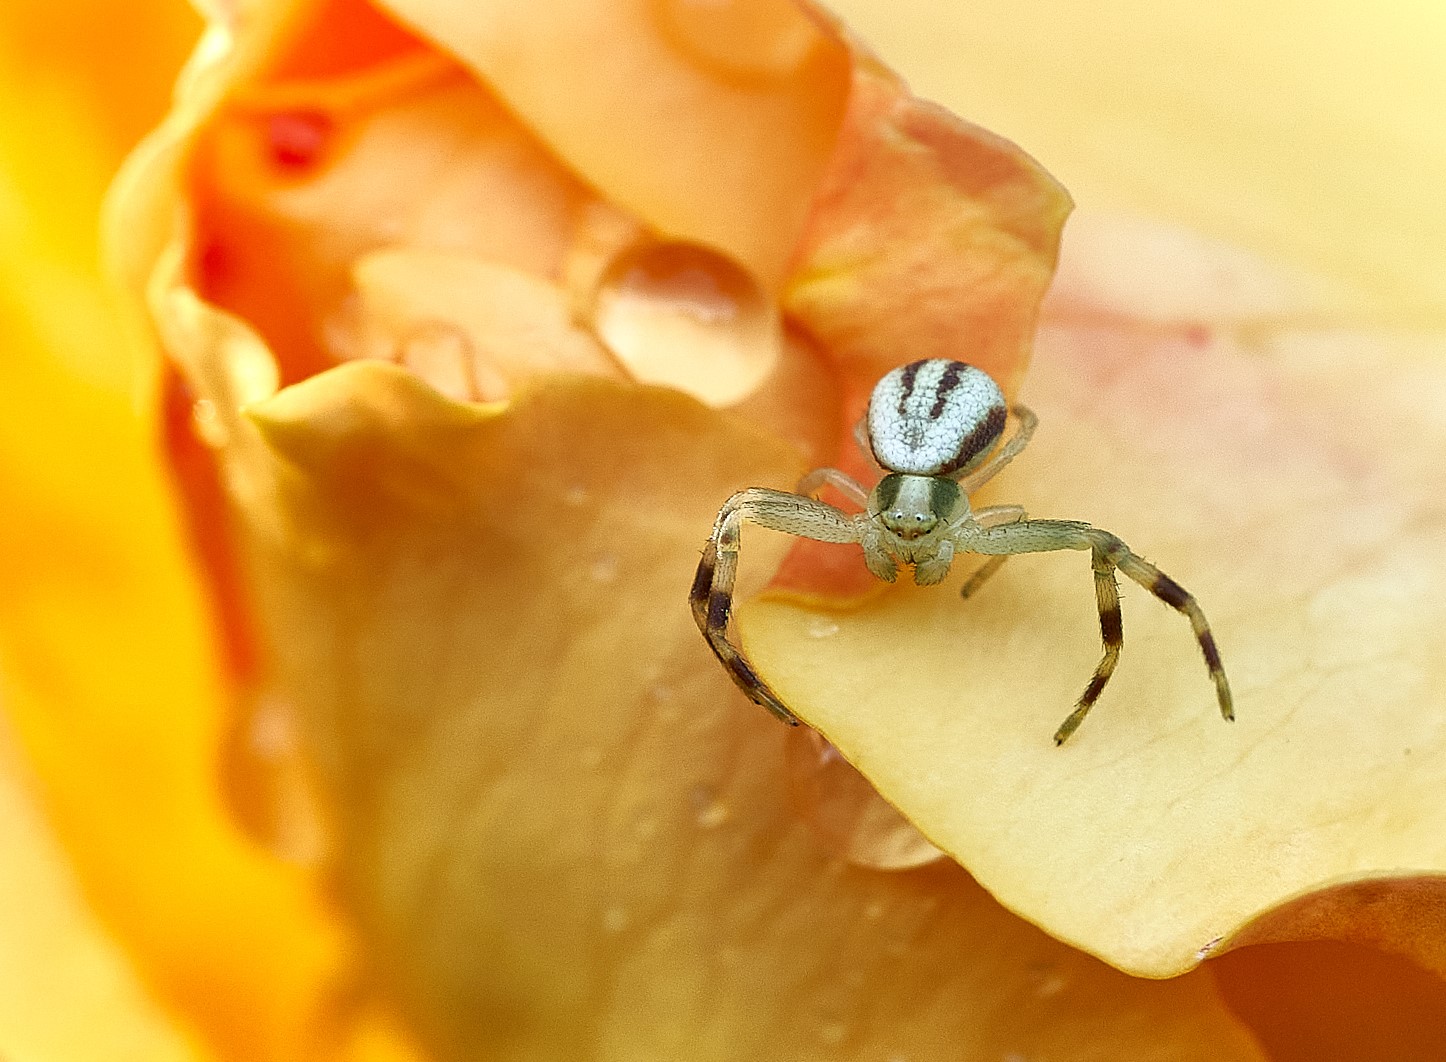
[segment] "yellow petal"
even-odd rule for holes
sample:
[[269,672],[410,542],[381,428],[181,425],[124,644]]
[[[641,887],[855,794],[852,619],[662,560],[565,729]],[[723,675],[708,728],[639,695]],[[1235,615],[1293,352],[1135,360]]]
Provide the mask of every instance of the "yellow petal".
[[[220,796],[215,761],[225,711],[211,623],[157,455],[152,425],[137,413],[133,393],[151,365],[133,349],[95,264],[94,224],[106,180],[143,118],[160,107],[183,40],[196,32],[187,9],[140,5],[117,22],[108,3],[51,9],[6,3],[0,63],[0,376],[0,699],[25,769],[4,772],[27,787],[13,796],[20,820],[4,824],[7,898],[0,906],[7,982],[0,994],[16,1023],[0,1033],[0,1054],[15,1058],[187,1057],[191,1035],[222,1059],[313,1059],[331,1029],[338,980],[349,975],[348,947],[310,873],[271,858],[238,830]],[[32,816],[42,807],[49,840]],[[100,992],[115,993],[111,1012]]]
[[341,890],[437,1058],[576,1058],[595,1051],[628,1058],[998,1059],[1009,1056],[1094,1059],[1105,1042],[1122,1058],[1257,1059],[1259,1054],[1198,975],[1163,983],[1133,980],[1055,942],[1004,911],[952,864],[892,875],[848,866],[788,806],[783,729],[742,699],[717,669],[691,622],[684,598],[716,502],[744,483],[786,484],[801,466],[792,451],[678,394],[590,380],[558,381],[518,396],[504,411],[452,404],[393,365],[353,363],[287,389],[250,411],[275,462],[277,494],[247,515],[259,533],[255,583],[264,590],[270,642],[322,768],[339,827]]
[[1206,7],[1129,0],[1103,9],[1066,0],[972,0],[968,5],[929,0],[834,0],[833,4],[920,92],[1029,147],[1084,205],[1179,222],[1217,240],[1245,247],[1338,289],[1330,318],[1430,324],[1446,318],[1446,213],[1439,204],[1446,182],[1446,63],[1446,15],[1440,5],[1420,0],[1354,0],[1324,6],[1311,0],[1231,0]]
[[126,1062],[192,1062],[204,1057],[147,995],[126,958],[88,906],[31,793],[3,722],[0,718],[0,846],[6,854],[0,868],[0,980],[0,1055],[17,1059],[64,1059],[103,1058]]
[[992,500],[1024,503],[1034,517],[1083,519],[1115,532],[1195,593],[1211,622],[1236,694],[1237,723],[1225,725],[1185,619],[1127,582],[1122,665],[1080,732],[1060,750],[1049,739],[1088,680],[1100,648],[1087,557],[1074,553],[1017,558],[966,604],[950,589],[899,587],[874,603],[830,616],[838,632],[823,641],[807,633],[818,612],[778,600],[747,605],[740,615],[747,648],[775,690],[826,736],[935,842],[962,862],[1004,903],[1057,935],[1131,972],[1162,977],[1188,969],[1262,913],[1312,889],[1354,880],[1424,875],[1426,883],[1379,886],[1391,901],[1363,923],[1360,904],[1296,907],[1253,940],[1323,935],[1381,943],[1443,970],[1442,934],[1420,924],[1446,889],[1440,785],[1446,777],[1446,725],[1442,702],[1446,587],[1437,457],[1446,443],[1446,340],[1282,329],[1162,331],[1156,324],[1107,322],[1047,327],[1023,398],[1042,416],[1037,441],[994,489]]

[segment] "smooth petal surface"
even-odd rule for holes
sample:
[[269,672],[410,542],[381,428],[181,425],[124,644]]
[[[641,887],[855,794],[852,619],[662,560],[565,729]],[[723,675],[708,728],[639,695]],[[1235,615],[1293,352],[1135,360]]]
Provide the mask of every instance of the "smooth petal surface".
[[[1231,331],[1131,321],[1128,306],[1102,304],[1090,321],[1066,314],[1045,329],[1024,399],[1042,415],[1037,441],[1001,481],[993,498],[1026,504],[1031,516],[1084,519],[1115,532],[1196,594],[1210,619],[1236,693],[1237,723],[1222,723],[1199,655],[1184,619],[1126,581],[1124,653],[1120,669],[1082,730],[1061,750],[1049,738],[1082,689],[1100,650],[1087,561],[1078,553],[1016,558],[967,605],[952,591],[900,587],[860,609],[828,615],[838,632],[822,640],[808,633],[819,612],[775,599],[743,608],[744,643],[770,683],[940,845],[1013,910],[1123,969],[1150,976],[1174,975],[1233,941],[1325,936],[1374,943],[1443,970],[1438,912],[1446,885],[1446,825],[1439,796],[1445,777],[1446,515],[1439,498],[1439,455],[1446,443],[1446,340],[1312,331],[1259,324]],[[1177,238],[1189,278],[1214,261],[1221,290],[1233,290],[1236,260]],[[1331,891],[1244,930],[1258,916],[1305,893],[1376,878],[1365,904],[1353,889]]]
[[971,0],[967,4],[922,0],[836,0],[831,5],[921,93],[1028,147],[1084,205],[1172,221],[1225,243],[1248,248],[1333,290],[1319,316],[1326,320],[1439,326],[1446,317],[1446,212],[1439,206],[1446,175],[1446,10],[1424,0],[1346,0],[1326,7],[1312,0],[1229,0],[1206,7],[1127,0],[1104,9],[1067,0]]
[[0,841],[5,855],[0,867],[0,930],[0,1057],[47,1060],[103,1058],[124,1062],[196,1062],[205,1057],[146,995],[124,955],[86,903],[66,859],[35,804],[31,782],[8,733],[0,734]]
[[[1046,937],[1002,909],[951,864],[896,875],[847,866],[789,808],[781,728],[740,697],[714,665],[683,607],[700,540],[718,500],[743,483],[786,483],[801,467],[795,452],[676,393],[577,379],[522,393],[503,411],[449,403],[401,369],[368,361],[330,371],[252,408],[277,488],[270,506],[251,508],[255,566],[285,684],[323,773],[338,835],[342,891],[437,1058],[750,1059],[1095,1059],[1107,1043],[1112,1058],[1257,1059],[1258,1053],[1197,975],[1161,984],[1130,979]],[[784,545],[760,540],[749,547],[765,567]]]

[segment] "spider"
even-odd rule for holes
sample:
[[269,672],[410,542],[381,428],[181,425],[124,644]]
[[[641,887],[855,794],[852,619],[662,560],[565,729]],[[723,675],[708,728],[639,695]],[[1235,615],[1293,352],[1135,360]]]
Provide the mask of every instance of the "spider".
[[[1113,674],[1123,642],[1116,569],[1189,618],[1213,681],[1224,720],[1234,720],[1232,696],[1210,628],[1193,595],[1110,533],[1078,521],[1026,519],[1024,507],[1007,504],[972,510],[968,496],[1000,471],[1027,446],[1038,419],[1024,406],[1007,407],[998,385],[984,371],[959,361],[932,359],[906,364],[884,375],[872,391],[866,416],[854,431],[859,445],[886,474],[870,492],[837,468],[820,468],[803,477],[794,493],[764,488],[743,489],[725,501],[703,553],[690,594],[692,612],[701,632],[733,680],[751,699],[791,726],[800,722],[727,637],[743,520],[821,542],[861,544],[867,569],[879,579],[894,582],[900,564],[912,566],[917,585],[936,585],[946,577],[957,554],[972,553],[989,557],[960,587],[966,600],[1013,554],[1090,549],[1104,654],[1075,707],[1054,734],[1055,745],[1063,744],[1080,725]],[[852,515],[813,496],[827,484],[864,510]],[[1010,413],[1017,422],[1014,434],[1000,445]]]

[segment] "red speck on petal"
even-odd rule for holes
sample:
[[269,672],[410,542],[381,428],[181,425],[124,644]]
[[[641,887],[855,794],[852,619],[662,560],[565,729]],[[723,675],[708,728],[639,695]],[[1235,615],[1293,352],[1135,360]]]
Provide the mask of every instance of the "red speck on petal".
[[1208,326],[1201,324],[1196,324],[1188,327],[1184,334],[1185,341],[1192,347],[1201,348],[1207,346],[1212,338],[1212,331]]
[[331,117],[320,111],[293,111],[274,114],[267,119],[267,142],[272,161],[280,169],[292,172],[309,168],[315,164],[321,156],[334,130],[334,123]]
[[218,240],[210,239],[199,247],[195,259],[200,291],[210,295],[223,288],[232,273],[232,260],[223,244]]

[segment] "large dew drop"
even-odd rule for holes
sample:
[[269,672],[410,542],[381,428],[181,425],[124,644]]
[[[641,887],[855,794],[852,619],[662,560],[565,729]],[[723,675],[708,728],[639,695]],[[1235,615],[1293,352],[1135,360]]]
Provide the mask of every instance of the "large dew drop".
[[604,271],[593,304],[592,321],[595,332],[636,380],[684,390],[712,406],[727,406],[747,396],[772,370],[781,353],[782,331],[778,306],[743,269],[716,251],[685,243],[651,243],[622,252]]
[[821,735],[806,727],[789,732],[786,753],[791,794],[798,811],[816,830],[830,850],[855,865],[884,870],[905,870],[933,862],[946,856],[877,793],[873,786]]

